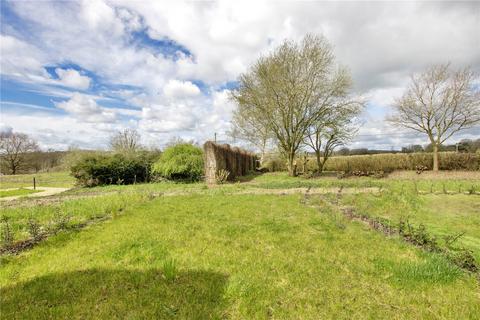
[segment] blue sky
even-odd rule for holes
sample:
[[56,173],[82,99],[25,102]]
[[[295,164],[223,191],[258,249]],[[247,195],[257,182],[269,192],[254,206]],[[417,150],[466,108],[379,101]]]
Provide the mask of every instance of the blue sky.
[[[238,76],[261,55],[273,49],[286,38],[298,40],[308,32],[325,35],[334,46],[338,61],[351,70],[355,85],[353,93],[364,96],[370,102],[362,117],[364,125],[350,147],[387,148],[415,143],[426,144],[423,136],[393,128],[384,122],[393,98],[402,94],[411,73],[421,71],[430,64],[450,61],[453,66],[472,66],[477,72],[480,65],[480,50],[476,30],[480,29],[478,4],[403,3],[303,2],[153,2],[95,0],[91,1],[1,1],[1,119],[1,130],[24,132],[35,137],[43,148],[67,149],[70,145],[85,148],[104,148],[113,133],[124,128],[136,128],[141,134],[144,145],[162,146],[175,136],[202,142],[217,133],[221,140],[229,141],[226,134],[234,105],[228,98],[229,91],[236,87]],[[480,130],[475,128],[456,136],[455,140],[480,136]]]

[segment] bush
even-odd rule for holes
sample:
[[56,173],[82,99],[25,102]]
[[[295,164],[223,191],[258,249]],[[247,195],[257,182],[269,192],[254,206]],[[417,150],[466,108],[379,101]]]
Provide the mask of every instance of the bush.
[[151,166],[154,160],[153,156],[145,152],[141,152],[133,155],[111,154],[102,154],[88,155],[79,159],[71,168],[71,173],[77,180],[80,185],[92,187],[93,186],[109,184],[131,184],[137,182],[145,182],[149,180]]
[[202,149],[191,144],[187,143],[182,143],[167,147],[160,158],[153,166],[153,173],[172,180],[182,180],[197,181],[202,177],[204,168],[203,153]]

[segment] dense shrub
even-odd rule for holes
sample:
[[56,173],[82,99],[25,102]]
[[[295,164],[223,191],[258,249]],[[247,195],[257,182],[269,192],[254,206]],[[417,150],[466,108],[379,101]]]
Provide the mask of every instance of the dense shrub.
[[204,169],[203,153],[202,149],[191,144],[187,143],[180,143],[166,148],[159,160],[153,165],[153,173],[172,180],[182,180],[197,181],[202,177]]
[[261,169],[263,169],[268,172],[285,171],[287,170],[286,161],[285,159],[278,154],[269,154],[264,156],[264,158],[261,165]]
[[149,180],[150,170],[152,164],[155,159],[155,155],[152,155],[147,152],[141,152],[133,155],[111,154],[102,154],[88,155],[79,159],[71,168],[71,173],[77,180],[80,185],[87,186],[92,186],[110,184],[131,184],[137,182],[144,182]]

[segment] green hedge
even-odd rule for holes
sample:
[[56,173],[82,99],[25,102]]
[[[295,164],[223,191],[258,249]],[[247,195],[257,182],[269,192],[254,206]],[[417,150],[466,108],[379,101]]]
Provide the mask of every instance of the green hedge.
[[[396,154],[383,154],[365,155],[343,156],[336,156],[329,158],[325,165],[324,170],[329,171],[342,171],[346,172],[357,171],[383,171],[390,172],[396,170],[415,170],[417,166],[424,166],[431,170],[433,165],[433,153],[416,153],[402,154],[398,153]],[[439,152],[440,170],[466,170],[473,171],[480,170],[480,153],[467,153],[445,152]],[[263,167],[271,171],[286,171],[286,162],[279,157],[271,156],[264,162]],[[307,165],[308,170],[312,171],[316,170],[316,159],[310,156]],[[301,159],[297,159],[297,169],[301,171]]]
[[191,144],[187,143],[180,143],[165,149],[161,157],[153,166],[153,173],[165,178],[173,180],[184,180],[195,181],[200,180],[204,172],[204,168],[203,153],[202,149]]
[[87,186],[93,186],[109,184],[131,184],[137,182],[145,182],[149,180],[152,162],[156,159],[156,155],[141,152],[134,155],[112,154],[105,154],[89,155],[79,159],[76,163],[71,166],[71,173],[77,180],[80,185]]

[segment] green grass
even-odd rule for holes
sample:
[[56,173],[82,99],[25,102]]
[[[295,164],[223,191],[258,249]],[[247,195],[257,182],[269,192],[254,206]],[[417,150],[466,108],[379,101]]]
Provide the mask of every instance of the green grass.
[[20,189],[8,190],[1,190],[0,188],[0,198],[6,197],[17,196],[22,196],[38,192],[40,192],[40,190],[36,190],[19,188]]
[[413,192],[405,190],[404,194],[398,191],[384,193],[380,196],[370,194],[354,195],[345,195],[342,203],[353,206],[361,213],[373,217],[381,217],[387,219],[397,225],[402,220],[407,221],[417,226],[421,224],[425,225],[428,232],[437,238],[439,242],[444,242],[445,236],[463,234],[454,245],[472,250],[477,260],[480,261],[480,196],[476,195],[456,194],[436,194],[418,195]]
[[69,172],[63,171],[61,172],[47,172],[31,174],[11,175],[0,175],[0,189],[10,188],[33,187],[33,178],[36,177],[36,185],[39,187],[62,187],[66,188],[73,187],[75,183],[75,179],[69,175]]
[[248,319],[389,318],[476,318],[480,312],[477,280],[454,266],[438,255],[425,253],[397,239],[388,239],[358,223],[348,222],[326,207],[319,210],[301,205],[301,195],[280,196],[264,195],[234,195],[206,194],[199,195],[163,197],[130,205],[123,214],[107,222],[92,226],[80,232],[62,233],[49,239],[24,255],[3,257],[0,276],[2,315],[7,318],[65,318],[73,315],[77,318],[161,318],[199,319],[214,318]]
[[416,181],[417,191],[438,193],[425,195],[416,193],[413,179],[331,178],[310,179],[292,178],[282,173],[247,177],[245,182],[209,188],[203,183],[163,183],[73,189],[51,200],[38,203],[28,198],[14,206],[2,208],[2,214],[8,218],[17,240],[28,239],[27,221],[34,216],[44,228],[52,226],[59,212],[71,215],[70,227],[98,218],[108,217],[81,230],[73,228],[60,232],[20,255],[2,255],[0,262],[0,300],[3,318],[85,318],[270,319],[308,319],[331,318],[345,319],[410,318],[435,319],[476,319],[480,313],[478,276],[461,270],[439,254],[425,252],[395,237],[386,237],[361,223],[347,220],[335,209],[325,204],[321,196],[311,195],[312,201],[306,204],[302,195],[241,195],[235,193],[260,189],[285,189],[297,187],[343,187],[359,188],[375,186],[383,189],[381,195],[370,194],[344,195],[341,201],[371,215],[396,220],[406,214],[413,224],[423,223],[437,236],[465,231],[460,244],[479,253],[479,195],[443,194],[444,190],[453,193],[463,186],[480,185],[478,180],[448,180],[439,178]]

